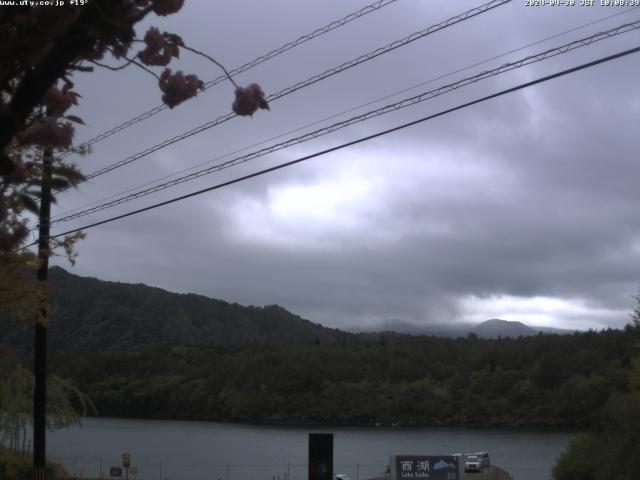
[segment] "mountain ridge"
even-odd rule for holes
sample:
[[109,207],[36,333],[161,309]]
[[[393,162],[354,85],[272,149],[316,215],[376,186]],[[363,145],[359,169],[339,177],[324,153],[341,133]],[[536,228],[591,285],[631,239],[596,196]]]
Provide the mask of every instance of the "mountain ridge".
[[[480,324],[418,325],[397,321],[388,322],[370,330],[357,333],[324,326],[301,317],[277,305],[245,306],[193,293],[177,293],[139,283],[122,283],[75,275],[60,267],[51,267],[50,272],[52,314],[49,332],[49,348],[52,353],[100,351],[128,351],[152,345],[242,345],[262,343],[290,344],[297,343],[369,343],[382,341],[382,338],[422,335],[441,337],[464,337],[471,333],[483,338],[513,337],[534,335],[539,332],[521,323],[495,319]],[[9,319],[0,319],[0,340],[4,345],[26,352],[32,349],[32,332],[16,329]]]
[[[105,281],[92,277],[83,277],[70,273],[60,267],[51,267],[49,276],[51,285],[50,303],[54,307],[49,332],[49,347],[52,352],[113,351],[126,351],[154,344],[178,345],[183,344],[243,345],[253,343],[333,343],[355,340],[354,334],[323,326],[300,317],[277,305],[245,306],[191,293],[183,294],[145,285]],[[5,345],[27,351],[31,350],[31,338],[29,333],[15,328],[7,318],[0,322],[0,339]],[[57,307],[64,304],[64,309]]]

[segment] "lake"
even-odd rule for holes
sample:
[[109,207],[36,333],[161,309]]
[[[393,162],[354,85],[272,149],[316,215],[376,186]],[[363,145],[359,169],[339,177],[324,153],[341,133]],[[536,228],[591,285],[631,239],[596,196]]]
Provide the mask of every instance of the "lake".
[[561,431],[518,429],[420,428],[385,427],[381,428],[335,427],[290,427],[243,425],[206,422],[161,421],[99,418],[88,418],[79,426],[48,433],[47,456],[63,464],[73,475],[109,478],[109,468],[122,465],[121,455],[126,452],[131,454],[132,471],[128,477],[133,480],[268,480],[278,479],[307,480],[308,432],[328,432],[334,434],[334,473],[347,473],[357,480],[382,474],[392,454],[447,454],[460,452],[489,451],[493,462],[513,474],[514,480],[548,480],[554,462],[575,434]]

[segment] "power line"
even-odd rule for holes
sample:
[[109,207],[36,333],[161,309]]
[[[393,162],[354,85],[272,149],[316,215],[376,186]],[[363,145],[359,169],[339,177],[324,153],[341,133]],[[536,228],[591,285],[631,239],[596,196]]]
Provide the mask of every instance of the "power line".
[[129,193],[133,191],[176,176],[222,159],[239,153],[296,132],[360,109],[428,84],[475,67],[526,49],[584,28],[630,12],[636,8],[632,7],[605,17],[588,22],[503,53],[427,80],[402,89],[335,114],[323,118],[269,138],[260,141],[228,153],[183,169],[173,173],[155,179],[125,190],[91,202],[79,207],[73,208],[59,215],[58,218],[69,215],[74,212],[86,209],[90,206],[105,202],[107,200]]
[[475,82],[558,55],[595,42],[640,28],[640,19],[638,21],[620,26],[546,51],[541,53],[529,56],[515,62],[505,64],[500,67],[458,81],[384,107],[363,114],[301,136],[217,165],[195,172],[191,174],[120,198],[55,220],[55,222],[67,221],[142,197],[200,177],[220,170],[225,169],[274,152],[335,131],[365,120],[427,100]]
[[[351,146],[431,120],[474,105],[560,77],[620,58],[640,51],[640,46],[633,48],[586,63],[515,86],[439,112],[419,119],[348,142],[265,169],[177,197],[103,220],[48,237],[55,238],[91,228],[141,213],[228,186],[281,169]],[[27,248],[35,244],[30,244],[22,248]]]
[[[493,0],[480,6],[473,8],[439,23],[388,44],[328,70],[285,88],[267,97],[267,102],[272,102],[289,94],[318,82],[360,64],[413,42],[424,37],[469,19],[512,1],[513,0]],[[107,173],[145,157],[161,149],[221,124],[237,116],[235,113],[229,113],[164,141],[87,175],[85,181]]]
[[[379,0],[345,16],[296,39],[268,52],[241,66],[229,71],[231,76],[236,76],[279,55],[333,30],[343,26],[368,14],[376,11],[398,0]],[[160,112],[168,108],[165,104],[161,104],[118,125],[82,143],[79,147],[87,147],[99,142],[125,129],[151,117]],[[213,80],[206,82],[204,85],[205,90],[222,82],[228,79],[226,75],[221,75]],[[62,155],[58,158],[63,158],[71,154],[70,152]]]
[[565,44],[524,58],[517,61],[504,64],[500,67],[477,74],[417,95],[350,118],[285,141],[175,179],[80,211],[56,219],[51,222],[56,223],[68,221],[101,211],[198,178],[225,169],[247,162],[254,159],[319,137],[384,114],[414,105],[488,78],[548,59],[611,37],[632,31],[640,28],[639,20]]

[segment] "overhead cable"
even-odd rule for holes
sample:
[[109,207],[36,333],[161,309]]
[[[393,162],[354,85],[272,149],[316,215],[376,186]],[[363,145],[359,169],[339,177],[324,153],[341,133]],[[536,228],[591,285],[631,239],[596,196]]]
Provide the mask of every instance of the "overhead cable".
[[358,123],[404,108],[414,105],[488,78],[492,77],[566,53],[575,49],[590,45],[596,42],[632,31],[640,29],[640,20],[633,22],[568,43],[500,66],[420,94],[350,118],[285,141],[192,173],[118,198],[53,220],[51,223],[65,222],[107,209],[201,177],[228,168],[241,164],[262,156],[317,138]]
[[[484,13],[512,1],[513,0],[493,0],[478,7],[473,8],[439,23],[383,46],[342,64],[283,89],[267,97],[266,100],[270,103],[289,94],[306,87],[384,54],[409,44],[426,36]],[[229,113],[214,120],[207,122],[164,141],[127,157],[119,161],[86,175],[85,181],[97,177],[141,159],[161,149],[221,124],[237,116],[235,113]]]
[[[589,62],[515,86],[445,110],[376,133],[317,152],[252,173],[199,190],[135,210],[50,236],[49,239],[64,236],[135,215],[219,189],[269,173],[333,152],[419,124],[483,102],[570,74],[632,54],[640,52],[640,46],[629,49]],[[25,249],[35,244],[29,244],[21,249]]]
[[167,179],[177,176],[204,166],[269,142],[303,130],[330,120],[372,105],[388,99],[453,75],[490,62],[497,59],[501,58],[584,28],[630,12],[635,9],[633,7],[583,24],[516,48],[495,56],[476,62],[472,64],[421,82],[359,105],[350,108],[285,132],[279,134],[214,158],[180,170],[144,183],[93,201],[81,206],[70,209],[63,213],[58,215],[58,219],[69,214],[123,195]]
[[[268,52],[241,66],[229,71],[230,76],[236,76],[279,55],[288,51],[326,33],[345,25],[370,13],[372,13],[398,0],[379,0],[311,32]],[[79,147],[87,147],[99,142],[129,127],[149,118],[162,111],[168,108],[165,104],[161,104],[118,125],[82,143]],[[205,90],[222,82],[228,79],[226,75],[221,75],[216,78],[204,84]],[[65,153],[59,157],[64,158],[72,153]]]

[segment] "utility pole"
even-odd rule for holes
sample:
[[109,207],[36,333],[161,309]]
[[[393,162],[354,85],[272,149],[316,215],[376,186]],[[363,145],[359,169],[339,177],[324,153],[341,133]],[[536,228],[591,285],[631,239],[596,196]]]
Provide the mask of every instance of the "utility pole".
[[46,480],[46,380],[47,360],[48,288],[46,284],[48,277],[51,194],[51,184],[53,164],[53,151],[51,147],[43,148],[39,224],[38,255],[37,281],[42,282],[43,295],[41,299],[40,318],[35,322],[34,365],[35,388],[34,393],[33,428],[33,456],[34,480]]

